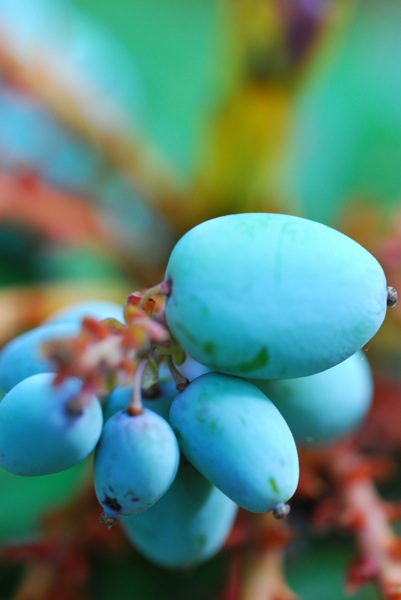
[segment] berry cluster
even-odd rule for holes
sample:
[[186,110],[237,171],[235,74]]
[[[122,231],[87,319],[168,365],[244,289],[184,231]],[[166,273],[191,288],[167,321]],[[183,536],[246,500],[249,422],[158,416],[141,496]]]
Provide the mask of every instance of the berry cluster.
[[[297,447],[328,443],[354,430],[365,416],[372,398],[372,378],[363,347],[381,326],[387,307],[396,304],[396,291],[387,287],[382,268],[372,255],[349,238],[323,225],[287,215],[245,214],[222,217],[205,222],[188,232],[173,249],[162,284],[130,296],[124,308],[111,303],[93,302],[69,307],[36,328],[12,340],[0,354],[0,385],[6,394],[0,404],[0,465],[14,473],[27,476],[52,473],[72,467],[94,451],[94,483],[96,495],[103,508],[102,521],[109,526],[118,519],[127,536],[142,553],[157,564],[171,568],[193,565],[204,561],[222,548],[239,507],[254,513],[272,512],[278,519],[288,513],[288,502],[298,486],[299,468]],[[161,303],[158,293],[167,297]]]

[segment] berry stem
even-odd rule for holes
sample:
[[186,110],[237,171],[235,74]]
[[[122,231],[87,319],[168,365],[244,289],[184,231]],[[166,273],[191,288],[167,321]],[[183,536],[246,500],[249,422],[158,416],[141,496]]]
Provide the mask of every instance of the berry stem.
[[171,282],[168,280],[164,280],[148,289],[142,297],[139,303],[139,307],[143,308],[148,300],[155,295],[163,295],[168,297],[171,293]]
[[188,379],[180,373],[175,365],[173,360],[170,354],[167,358],[167,365],[174,380],[176,385],[177,392],[183,392],[190,383]]
[[102,512],[99,519],[99,522],[103,525],[110,529],[116,525],[117,521],[116,517],[111,517],[104,512]]
[[148,359],[143,359],[138,364],[134,378],[133,388],[133,392],[131,401],[127,407],[127,413],[132,416],[137,416],[143,413],[142,392],[141,390],[142,386],[142,380],[143,374],[148,362]]
[[398,294],[397,290],[393,287],[388,285],[387,290],[387,303],[388,307],[393,308],[395,307],[398,301]]
[[272,513],[274,518],[279,520],[287,517],[290,511],[290,506],[286,503],[280,503],[273,509]]

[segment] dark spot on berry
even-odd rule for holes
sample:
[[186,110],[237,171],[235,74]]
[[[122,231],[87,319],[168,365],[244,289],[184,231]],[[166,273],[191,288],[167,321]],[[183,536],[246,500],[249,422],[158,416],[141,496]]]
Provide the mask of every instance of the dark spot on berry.
[[122,507],[116,498],[110,498],[109,496],[105,495],[105,496],[102,503],[105,507],[106,506],[113,511],[117,512],[116,513],[120,512]]

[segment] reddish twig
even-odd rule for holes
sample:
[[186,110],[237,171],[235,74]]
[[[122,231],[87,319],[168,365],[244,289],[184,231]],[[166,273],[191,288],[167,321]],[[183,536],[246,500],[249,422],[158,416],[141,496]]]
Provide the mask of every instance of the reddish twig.
[[321,503],[316,513],[318,524],[347,530],[354,536],[358,549],[358,555],[349,568],[346,592],[353,593],[369,581],[376,584],[384,600],[401,600],[401,560],[400,541],[389,522],[398,515],[396,510],[391,510],[391,506],[382,500],[375,487],[374,478],[388,476],[389,472],[388,460],[375,457],[370,458],[362,455],[354,444],[340,444],[326,451],[320,452],[315,465],[325,472],[332,485],[332,496]]
[[297,597],[288,586],[285,580],[283,568],[286,547],[292,538],[292,532],[285,521],[275,519],[271,513],[257,515],[241,511],[226,545],[233,553],[226,586],[221,600],[297,600]]

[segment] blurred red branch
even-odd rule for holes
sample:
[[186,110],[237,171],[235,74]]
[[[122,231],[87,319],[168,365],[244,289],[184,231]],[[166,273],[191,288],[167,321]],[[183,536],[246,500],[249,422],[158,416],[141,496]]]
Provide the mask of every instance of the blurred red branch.
[[26,172],[12,176],[0,172],[0,220],[12,220],[26,222],[38,230],[45,236],[60,242],[77,243],[89,242],[97,244],[101,241],[111,247],[109,252],[114,252],[111,240],[107,241],[107,232],[95,208],[81,197],[61,191],[44,183],[38,178],[31,176],[27,181]]
[[317,453],[305,453],[302,460],[314,464],[318,471],[322,472],[330,483],[331,493],[317,504],[315,515],[316,527],[327,528],[344,529],[352,534],[358,546],[358,556],[352,563],[349,569],[346,591],[351,594],[368,582],[375,582],[385,600],[401,600],[401,542],[389,522],[398,515],[398,511],[390,504],[383,501],[376,489],[374,479],[383,479],[388,477],[391,471],[391,461],[386,457],[370,457],[362,455],[356,444],[351,442],[337,445]]
[[226,586],[220,600],[297,600],[297,596],[290,589],[286,583],[283,570],[285,550],[294,535],[285,520],[276,520],[271,513],[256,515],[241,510],[226,545],[226,550],[231,550],[232,554]]

